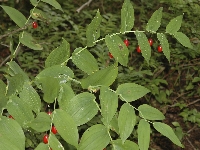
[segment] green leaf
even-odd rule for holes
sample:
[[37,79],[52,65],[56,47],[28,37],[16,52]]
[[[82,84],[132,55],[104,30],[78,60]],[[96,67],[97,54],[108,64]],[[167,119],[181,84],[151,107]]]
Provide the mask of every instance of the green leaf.
[[38,132],[44,132],[49,130],[50,129],[51,121],[50,117],[47,113],[43,112],[40,112],[37,116],[29,125],[31,128]]
[[163,33],[157,33],[157,37],[160,42],[161,46],[162,46],[162,50],[164,54],[170,63],[170,54],[169,45],[168,41],[166,37]]
[[129,137],[132,132],[136,122],[136,117],[134,109],[130,104],[126,103],[122,105],[120,110],[119,113],[118,120],[118,124],[120,136],[122,140],[122,142],[123,144],[128,137]]
[[123,143],[125,144],[122,144],[122,140],[120,139],[116,139],[118,140],[114,140],[113,139],[112,144],[114,148],[114,150],[139,150],[139,148],[137,144],[131,141],[127,140]]
[[24,75],[18,74],[14,75],[13,77],[7,76],[6,77],[8,81],[7,80],[8,84],[7,96],[10,96],[15,94],[21,91],[23,87],[24,81],[25,83],[23,76]]
[[138,44],[140,47],[142,55],[149,65],[149,61],[151,56],[151,48],[149,44],[148,40],[146,36],[143,32],[136,31],[135,34],[138,41]]
[[49,4],[55,8],[62,11],[63,13],[63,11],[59,3],[55,0],[40,0],[42,1]]
[[[192,81],[193,83],[200,82],[200,77],[194,77]],[[0,93],[0,95],[1,95],[1,94]]]
[[21,99],[16,96],[11,96],[8,103],[6,107],[9,113],[10,114],[11,114],[14,119],[22,126],[26,128],[27,126],[28,128],[28,125],[34,118],[31,107],[30,107],[29,103],[25,100]]
[[58,100],[59,108],[65,110],[66,110],[69,102],[75,95],[73,89],[72,89],[70,84],[66,83],[67,84],[62,84],[61,87]]
[[37,0],[30,0],[30,1],[33,6],[37,6],[38,2]]
[[96,106],[95,97],[93,94],[85,92],[84,92],[77,95],[68,102],[68,106],[66,108],[67,113],[71,115],[71,116],[74,120],[77,126],[87,123],[90,120],[96,115],[98,111],[98,107]]
[[80,48],[75,49],[75,50],[72,55],[72,61],[77,67],[83,71],[88,74],[91,74],[99,70],[97,62],[93,55],[86,49],[84,49],[80,47]]
[[29,81],[29,77],[28,76],[20,67],[15,61],[11,61],[7,63],[9,67],[14,73],[15,74],[21,74],[23,77],[25,81]]
[[25,26],[27,20],[25,16],[20,12],[14,8],[8,6],[4,6],[0,5],[9,16],[17,25],[21,28]]
[[153,13],[147,24],[146,29],[148,32],[156,33],[156,32],[160,26],[161,25],[162,13],[163,7],[161,7]]
[[180,32],[176,32],[174,35],[175,38],[184,46],[192,49],[193,47],[191,44],[190,40],[184,33]]
[[59,83],[64,83],[68,81],[69,77],[71,78],[75,77],[74,76],[73,72],[69,67],[60,65],[55,65],[57,66],[53,66],[45,69],[39,73],[36,77],[36,82],[40,82],[38,81],[42,78],[49,77],[58,79],[61,82]]
[[96,15],[92,21],[88,26],[86,30],[87,46],[90,47],[94,46],[95,45],[95,41],[100,37],[100,25],[102,18],[102,16],[100,14],[99,9],[96,14]]
[[105,38],[105,41],[110,53],[113,55],[113,56],[121,65],[126,66],[127,66],[128,60],[128,56],[129,52],[127,47],[122,40],[118,35],[114,35],[114,36],[107,35]]
[[97,86],[101,85],[110,86],[115,80],[117,76],[118,72],[118,67],[115,65],[111,65],[113,66],[108,66],[108,67],[98,71],[90,75],[86,78],[81,81],[82,88],[86,89],[90,86]]
[[41,77],[40,82],[42,85],[42,89],[44,94],[43,96],[43,100],[48,103],[53,103],[58,96],[59,90],[60,88],[58,79],[49,77],[44,77],[46,78],[42,78]]
[[174,144],[178,145],[178,146],[183,148],[183,146],[176,135],[175,134],[171,127],[168,125],[164,123],[158,122],[154,122],[153,125],[155,129],[163,135],[170,139]]
[[163,112],[161,112],[157,109],[146,104],[142,104],[144,105],[140,105],[138,108],[138,110],[141,112],[139,113],[140,117],[141,117],[145,119],[152,120],[164,120],[165,118],[165,116],[161,113]]
[[139,123],[137,132],[138,134],[138,141],[139,149],[142,150],[148,150],[150,141],[150,124],[146,121],[143,119],[141,119]]
[[117,94],[121,96],[120,97],[121,100],[129,102],[134,101],[142,97],[151,91],[148,90],[148,89],[140,85],[133,83],[125,83],[120,85],[119,85],[116,91]]
[[25,148],[25,136],[23,131],[21,127],[15,120],[2,116],[0,118],[0,149],[3,150],[24,150]]
[[51,149],[56,150],[64,150],[64,148],[60,142],[56,137],[54,134],[50,134],[49,139],[49,144],[51,148]]
[[180,29],[182,21],[183,16],[181,15],[179,16],[178,16],[170,21],[169,23],[166,27],[166,33],[168,33],[172,35],[174,34]]
[[118,120],[117,116],[118,118],[117,114],[115,114],[110,123],[111,129],[111,130],[115,132],[119,135],[119,130],[118,124]]
[[36,50],[41,50],[44,48],[39,44],[37,44],[37,41],[33,38],[31,34],[24,31],[25,32],[20,33],[19,37],[19,41],[24,45],[31,49]]
[[96,124],[98,125],[94,125],[88,129],[84,132],[79,145],[78,150],[101,150],[106,147],[109,143],[110,142],[110,138],[107,130],[106,127],[100,124]]
[[121,27],[120,32],[123,33],[127,31],[131,31],[132,27],[133,29],[134,23],[134,19],[135,21],[134,14],[134,10],[132,5],[130,1],[131,0],[125,0],[122,7],[121,12]]
[[71,116],[65,111],[60,109],[55,109],[57,110],[54,110],[53,114],[54,118],[53,116],[53,122],[58,132],[63,139],[68,143],[76,147],[78,146],[78,138],[79,140],[78,134],[78,130],[76,124]]
[[99,99],[100,99],[101,110],[101,114],[103,117],[104,122],[103,120],[103,122],[105,125],[109,125],[110,123],[110,122],[115,114],[117,110],[118,104],[118,96],[117,94],[113,92],[107,87],[102,86],[100,90],[100,95]]
[[49,150],[48,144],[41,143],[33,150]]
[[40,96],[38,94],[35,90],[30,84],[31,83],[25,82],[23,86],[23,91],[22,89],[21,93],[19,93],[21,99],[23,99],[25,101],[27,101],[27,104],[28,102],[31,108],[31,110],[33,110],[37,115],[40,112],[41,104]]
[[[37,20],[46,21],[47,21],[48,18],[46,14],[42,11],[36,8],[32,9],[31,8],[30,13],[32,18]],[[37,5],[37,0],[36,3]]]
[[1,79],[0,81],[0,96],[1,94],[0,99],[0,110],[6,106],[8,99],[6,96],[6,85]]
[[65,62],[66,62],[70,55],[70,46],[68,42],[63,38],[63,40],[60,46],[52,51],[47,58],[45,62],[45,66],[46,68],[56,65],[60,65]]

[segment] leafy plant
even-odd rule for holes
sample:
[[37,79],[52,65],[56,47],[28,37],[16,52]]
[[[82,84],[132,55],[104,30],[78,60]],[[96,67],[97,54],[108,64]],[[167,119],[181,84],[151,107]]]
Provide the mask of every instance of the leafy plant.
[[[30,144],[25,143],[25,132],[31,132],[40,133],[42,141],[37,145],[36,150],[52,149],[54,150],[72,147],[79,150],[90,149],[102,150],[110,145],[114,150],[121,149],[139,149],[144,150],[149,149],[151,125],[159,132],[168,138],[176,145],[183,147],[180,141],[170,126],[160,121],[166,119],[161,111],[147,104],[142,104],[137,108],[130,103],[137,101],[151,91],[144,86],[131,82],[118,83],[115,89],[110,88],[119,76],[118,72],[127,68],[129,61],[129,43],[128,39],[122,41],[122,37],[129,33],[134,33],[138,42],[141,52],[147,66],[151,64],[151,45],[146,35],[149,33],[156,35],[163,49],[159,48],[159,52],[162,52],[170,63],[170,51],[167,37],[172,36],[185,47],[192,48],[189,38],[178,29],[180,29],[183,16],[181,15],[171,20],[166,27],[165,33],[161,33],[157,32],[161,24],[162,14],[162,7],[155,11],[149,20],[146,26],[146,31],[132,31],[134,24],[134,10],[130,0],[125,0],[121,10],[121,25],[119,33],[108,34],[102,37],[100,28],[103,18],[98,10],[92,22],[87,26],[86,33],[86,46],[77,47],[71,55],[70,50],[70,45],[64,37],[58,47],[51,52],[45,61],[45,68],[38,73],[31,81],[28,76],[13,59],[16,58],[18,47],[22,44],[33,50],[42,50],[43,46],[27,31],[22,31],[19,35],[19,42],[15,50],[12,54],[11,61],[7,63],[8,67],[6,72],[7,84],[0,80],[0,107],[2,111],[0,119],[0,138],[0,149],[17,149],[21,150]],[[28,19],[21,13],[17,10],[8,6],[1,6],[14,22],[21,28],[28,25],[31,17],[36,20],[47,20],[43,14],[43,11],[37,8],[40,2],[47,3],[60,11],[64,11],[56,0],[40,0],[42,1],[31,0],[30,2],[34,7],[30,12]],[[112,59],[106,67],[100,64],[94,56],[92,50],[97,47],[96,44],[105,41],[107,48],[107,54],[112,54]],[[51,113],[45,113],[46,110],[42,106],[42,101],[53,105],[53,109]],[[73,70],[73,66],[67,65],[70,61],[82,72],[82,76],[78,78]],[[129,139],[130,135],[137,130],[137,144]],[[77,84],[81,87],[80,93],[75,92],[72,85]],[[34,22],[31,26],[36,29],[40,26]],[[86,130],[81,132],[82,127],[86,125],[88,125]],[[51,131],[52,127],[55,127],[57,132]],[[8,112],[7,116],[11,115],[13,117],[6,117],[5,112]],[[94,124],[88,126],[89,122]],[[166,81],[156,81],[160,83]],[[97,117],[97,121],[92,120]],[[143,73],[150,74],[148,72]]]

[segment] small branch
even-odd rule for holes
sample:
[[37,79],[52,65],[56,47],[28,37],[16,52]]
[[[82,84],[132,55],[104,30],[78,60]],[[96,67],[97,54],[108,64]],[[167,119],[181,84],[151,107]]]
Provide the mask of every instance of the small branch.
[[80,7],[76,10],[78,13],[84,8],[84,7],[89,6],[92,1],[93,0],[87,0],[89,1],[85,3]]
[[8,35],[14,34],[18,32],[26,29],[28,25],[25,26],[21,28],[19,28],[10,32],[0,36],[0,40],[5,37],[10,36]]
[[198,99],[188,104],[187,106],[194,104],[200,101],[200,99]]
[[197,150],[188,138],[186,136],[186,139],[193,149],[193,150]]

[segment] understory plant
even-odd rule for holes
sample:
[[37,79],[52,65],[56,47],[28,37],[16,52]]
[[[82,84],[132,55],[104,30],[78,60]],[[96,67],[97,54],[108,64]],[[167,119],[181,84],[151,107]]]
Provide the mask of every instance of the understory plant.
[[[21,44],[33,50],[42,50],[43,48],[33,36],[26,31],[26,27],[32,25],[32,29],[38,29],[38,21],[30,22],[31,19],[45,21],[45,16],[43,11],[37,8],[39,3],[46,3],[59,10],[63,11],[59,3],[55,0],[29,0],[34,7],[30,12],[30,16],[27,18],[19,11],[11,7],[1,5],[1,8],[6,12],[19,28],[25,28],[19,35],[19,42],[15,49],[11,53],[10,61],[7,64],[7,70],[4,75],[7,80],[7,84],[0,80],[0,106],[1,110],[0,123],[0,150],[23,150],[31,145],[28,144],[32,139],[35,134],[42,138],[35,147],[31,147],[37,150],[58,150],[63,149],[94,150],[112,149],[115,150],[148,150],[150,142],[150,134],[156,130],[168,138],[175,144],[180,147],[184,147],[170,126],[162,122],[166,118],[161,111],[147,104],[142,104],[138,107],[134,106],[131,102],[138,101],[151,91],[146,87],[132,82],[121,83],[117,85],[115,90],[112,86],[118,77],[118,72],[119,68],[127,68],[129,60],[129,43],[128,39],[122,39],[126,34],[130,33],[134,34],[138,43],[137,52],[142,55],[146,64],[149,65],[152,52],[151,47],[154,40],[147,37],[146,34],[155,34],[160,44],[157,49],[159,53],[163,53],[170,63],[170,47],[167,38],[170,35],[184,46],[193,49],[188,37],[183,33],[179,31],[182,21],[183,15],[178,16],[169,22],[164,33],[157,32],[161,24],[163,7],[154,12],[148,22],[144,31],[133,31],[134,23],[134,10],[130,0],[125,0],[121,10],[121,26],[118,33],[109,34],[104,37],[101,36],[100,29],[102,17],[99,11],[96,12],[96,16],[87,27],[86,32],[87,45],[84,47],[77,47],[72,53],[70,50],[70,45],[64,37],[60,43],[60,45],[51,52],[45,61],[45,68],[38,73],[33,79],[29,78],[26,72],[22,70],[15,60],[17,56],[18,49]],[[97,44],[105,41],[110,59],[108,66],[99,65],[98,57],[93,55],[92,51]],[[74,66],[84,74],[79,79],[73,71]],[[81,89],[77,94],[73,88],[75,84],[79,85]],[[43,102],[53,106],[52,109],[44,108]],[[133,132],[137,138],[133,141],[130,137]],[[13,49],[12,43],[9,49]]]

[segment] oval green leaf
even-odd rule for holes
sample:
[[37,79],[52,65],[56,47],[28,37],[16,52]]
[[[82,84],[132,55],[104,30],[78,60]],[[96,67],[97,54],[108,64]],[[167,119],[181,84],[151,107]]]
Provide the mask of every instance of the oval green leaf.
[[34,118],[31,107],[27,101],[19,98],[16,96],[11,96],[8,103],[6,107],[10,115],[12,115],[12,116],[19,124],[25,128],[27,128],[29,123],[34,120]]
[[79,145],[78,150],[101,150],[105,148],[109,143],[110,142],[110,138],[107,130],[106,127],[100,124],[96,124],[98,125],[94,125],[85,131],[82,137]]
[[98,108],[95,101],[95,96],[92,94],[90,93],[84,92],[77,95],[69,101],[67,106],[66,109],[67,113],[71,115],[71,116],[74,120],[77,126],[87,123],[90,120],[97,114],[98,110]]
[[93,55],[86,49],[81,48],[77,48],[77,50],[76,48],[72,55],[72,62],[80,69],[89,75],[90,74],[91,74],[99,70],[97,62]]
[[15,120],[2,116],[0,118],[0,149],[3,150],[24,150],[25,148],[25,136],[23,131],[21,127]]
[[15,61],[11,61],[5,64],[8,64],[9,68],[15,73],[13,74],[19,74],[23,75],[23,77],[25,81],[29,81],[29,77],[28,76],[20,67]]
[[134,14],[134,10],[132,5],[130,1],[131,0],[125,0],[122,7],[121,12],[121,27],[120,32],[123,33],[127,31],[131,31],[132,27],[133,29],[134,23],[134,19],[135,21]]
[[120,110],[119,113],[118,120],[118,124],[120,136],[122,140],[122,142],[123,144],[128,137],[129,137],[132,132],[136,122],[136,117],[134,109],[129,103],[126,103],[122,105]]
[[170,139],[174,144],[178,145],[178,146],[183,148],[183,146],[176,135],[175,134],[171,127],[168,125],[164,123],[158,122],[154,122],[153,125],[155,129],[163,135]]
[[43,77],[45,78],[40,78],[40,80],[39,80],[42,86],[42,90],[44,94],[43,96],[43,100],[48,103],[53,103],[58,96],[60,87],[59,80],[57,78],[47,77]]
[[141,112],[139,113],[140,117],[141,117],[145,119],[152,120],[164,120],[165,118],[165,116],[161,113],[163,112],[161,112],[157,109],[146,104],[142,104],[144,105],[140,105],[138,108],[138,110]]
[[55,8],[62,11],[63,13],[63,11],[60,4],[55,0],[40,0],[42,1],[49,4]]
[[[47,21],[47,15],[42,11],[36,8],[32,9],[31,8],[30,13],[32,18],[37,20],[46,21]],[[37,4],[37,1],[36,2]]]
[[31,128],[38,132],[44,132],[49,130],[50,129],[51,121],[50,117],[47,113],[43,112],[40,112],[37,116],[29,125]]
[[39,73],[36,77],[36,81],[38,81],[42,78],[47,77],[55,78],[59,80],[61,82],[59,83],[64,83],[68,81],[70,77],[71,78],[75,77],[74,76],[74,73],[73,72],[69,67],[60,65],[55,65],[57,66],[53,66],[45,69]]
[[37,114],[40,112],[41,106],[41,102],[40,97],[36,91],[30,84],[31,83],[25,82],[23,86],[23,91],[22,89],[21,93],[19,93],[21,100],[22,98],[25,102],[26,100],[28,104],[29,103],[30,106],[33,111]]
[[25,26],[27,20],[25,16],[20,12],[14,8],[8,6],[4,6],[0,5],[9,16],[17,25],[21,28]]
[[100,37],[100,25],[102,18],[102,16],[100,14],[99,9],[96,14],[96,15],[92,21],[88,26],[86,30],[87,46],[90,47],[94,46],[95,45],[95,41]]
[[180,32],[176,32],[174,35],[175,38],[184,46],[192,49],[193,47],[191,44],[190,40],[184,33]]
[[10,96],[15,94],[21,91],[23,87],[24,81],[25,83],[23,76],[24,75],[18,74],[15,75],[11,77],[10,76],[6,76],[8,84],[7,96]]
[[102,85],[109,86],[114,82],[118,74],[118,67],[115,65],[113,65],[98,71],[90,75],[86,78],[81,81],[82,88],[86,89],[91,86],[98,86]]
[[54,134],[50,134],[49,137],[49,144],[52,150],[65,150],[61,143],[60,142],[56,137]]
[[142,150],[148,150],[150,141],[150,124],[146,121],[143,119],[141,119],[139,123],[137,132],[138,134],[138,141],[139,149]]
[[148,40],[146,36],[143,32],[136,31],[135,34],[138,41],[138,44],[140,47],[142,55],[149,65],[149,61],[151,56],[151,48],[149,44]]
[[60,109],[56,109],[55,111],[54,109],[53,116],[53,122],[58,132],[63,139],[68,143],[76,147],[78,146],[78,138],[79,140],[78,130],[75,122],[73,118],[65,111]]
[[117,94],[121,96],[120,97],[121,100],[129,102],[134,101],[142,97],[151,91],[146,88],[140,85],[133,83],[125,83],[120,85],[119,85],[116,91]]
[[20,33],[19,37],[19,41],[24,45],[30,48],[30,49],[37,50],[41,50],[44,48],[40,45],[36,43],[38,42],[33,38],[31,34],[24,31],[25,32]]
[[103,117],[103,122],[106,126],[110,124],[110,122],[115,114],[117,110],[118,104],[118,96],[117,94],[113,92],[107,87],[102,86],[100,90],[100,96],[99,96],[101,108],[101,114]]
[[70,46],[68,42],[63,38],[63,40],[60,46],[52,51],[47,58],[45,62],[45,66],[46,68],[56,65],[60,65],[65,62],[66,62],[70,55]]
[[48,144],[41,143],[33,150],[49,150]]
[[127,140],[126,140],[123,145],[122,140],[118,139],[117,140],[113,140],[112,143],[114,150],[139,150],[139,148],[137,144],[131,141]]
[[172,35],[174,34],[180,29],[182,21],[183,15],[179,15],[181,16],[177,16],[177,17],[172,19],[166,27],[166,33],[168,33]]
[[67,84],[63,84],[59,85],[61,86],[59,93],[58,102],[60,110],[61,109],[66,110],[69,102],[75,95],[73,90],[70,84],[71,83],[65,83]]
[[161,33],[157,33],[157,37],[160,42],[161,46],[162,46],[162,50],[164,54],[170,63],[170,53],[169,44],[167,39],[165,35],[166,34]]
[[163,7],[161,7],[153,13],[147,24],[146,29],[149,33],[150,32],[155,33],[157,31],[161,24],[162,13]]
[[128,60],[128,56],[129,52],[127,47],[122,40],[118,35],[114,35],[114,36],[107,35],[105,38],[105,41],[110,53],[113,55],[113,56],[121,65],[126,66],[127,66]]

